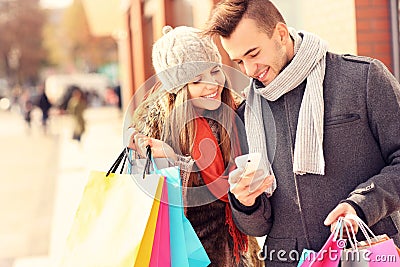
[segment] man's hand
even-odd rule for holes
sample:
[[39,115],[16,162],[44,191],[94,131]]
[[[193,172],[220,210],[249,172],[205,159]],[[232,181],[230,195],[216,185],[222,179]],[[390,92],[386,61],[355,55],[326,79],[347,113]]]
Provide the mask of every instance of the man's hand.
[[[328,214],[328,215],[323,223],[327,226],[331,225],[331,233],[336,227],[337,221],[339,217],[346,217],[347,214],[351,214],[357,216],[355,209],[349,204],[347,203],[342,203],[338,205]],[[347,220],[343,223],[347,224],[347,228],[349,231],[353,228],[355,235],[358,231],[358,225],[354,220],[350,219]],[[347,231],[343,231],[343,237],[345,238],[349,238]],[[343,224],[344,229],[347,229],[346,228]],[[351,223],[352,227],[348,224]],[[351,235],[350,238],[352,237]]]
[[236,198],[240,203],[246,206],[251,206],[254,204],[257,197],[266,191],[266,189],[272,186],[274,180],[274,176],[270,175],[265,177],[262,183],[255,189],[250,190],[250,185],[252,181],[254,176],[257,175],[257,171],[249,172],[244,173],[244,170],[237,169],[229,178],[229,182],[231,185],[231,192]]

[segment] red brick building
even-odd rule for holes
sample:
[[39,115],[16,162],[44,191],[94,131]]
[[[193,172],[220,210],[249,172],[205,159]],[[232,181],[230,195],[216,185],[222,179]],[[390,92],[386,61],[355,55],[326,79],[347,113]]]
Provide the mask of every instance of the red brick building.
[[[123,0],[123,37],[119,39],[121,52],[121,67],[124,102],[125,106],[137,89],[150,77],[154,74],[151,64],[151,51],[152,43],[161,36],[161,30],[164,25],[178,26],[185,25],[201,27],[206,20],[213,5],[216,0],[204,0],[200,1],[188,0]],[[353,19],[345,19],[345,25],[355,27],[355,40],[356,54],[373,57],[382,60],[396,77],[400,78],[399,63],[400,59],[399,52],[399,0],[354,0],[354,9]],[[231,64],[225,52],[221,50],[225,64]],[[329,5],[330,1],[320,1],[323,6]],[[275,1],[279,8],[279,3],[284,1]],[[297,16],[302,16],[301,12],[298,12]],[[315,23],[314,27],[318,27],[319,23]],[[348,4],[348,0],[342,0]],[[330,25],[333,29],[336,25]]]
[[389,69],[396,75],[399,80],[399,0],[355,0],[356,12],[357,45],[359,55],[371,56],[379,59],[384,62]]

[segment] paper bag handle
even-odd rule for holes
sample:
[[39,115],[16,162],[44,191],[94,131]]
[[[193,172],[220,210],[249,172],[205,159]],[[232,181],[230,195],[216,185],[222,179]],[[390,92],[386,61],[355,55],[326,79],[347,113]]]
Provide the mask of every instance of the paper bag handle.
[[106,177],[108,177],[110,173],[114,173],[116,172],[118,168],[122,161],[122,166],[120,170],[120,174],[122,174],[125,164],[127,157],[127,147],[123,149],[123,150],[118,157],[106,174]]
[[154,166],[155,166],[154,161],[152,157],[152,154],[150,145],[147,145],[146,148],[146,162],[144,168],[143,175],[143,179],[145,178],[146,174],[150,174],[150,168],[152,161]]

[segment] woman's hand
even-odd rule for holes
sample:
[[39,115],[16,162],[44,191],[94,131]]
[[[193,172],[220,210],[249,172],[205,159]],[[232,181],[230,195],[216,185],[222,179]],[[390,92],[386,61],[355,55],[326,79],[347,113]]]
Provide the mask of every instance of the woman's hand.
[[145,157],[146,155],[146,148],[148,145],[151,147],[152,155],[155,158],[169,158],[174,160],[175,162],[177,159],[177,157],[174,151],[169,145],[162,141],[154,138],[151,138],[145,135],[139,133],[135,131],[135,132],[132,133],[128,147],[137,151],[141,156]]
[[136,151],[135,136],[135,135],[139,133],[135,128],[131,127],[129,127],[126,131],[126,135],[129,136],[128,144],[126,146],[131,149]]

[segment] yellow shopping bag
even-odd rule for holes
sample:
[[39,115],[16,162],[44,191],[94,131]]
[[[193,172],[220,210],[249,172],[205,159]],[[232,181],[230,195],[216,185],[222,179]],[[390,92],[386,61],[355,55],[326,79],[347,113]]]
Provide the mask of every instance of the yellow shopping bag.
[[[111,173],[107,176],[105,172],[92,171],[85,188],[68,237],[66,243],[65,250],[59,266],[64,267],[120,267],[147,266],[150,258],[152,242],[155,229],[163,182],[162,176],[154,174],[148,174],[145,179],[126,174],[119,174]],[[133,179],[142,180],[147,190],[145,192]]]
[[135,255],[135,267],[149,267],[152,250],[157,221],[160,202],[162,190],[164,183],[164,178],[160,176],[159,182],[156,193],[156,197],[153,204],[148,220],[147,225],[145,230],[141,241],[136,248]]

